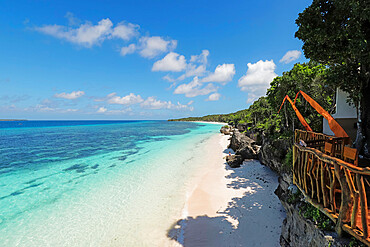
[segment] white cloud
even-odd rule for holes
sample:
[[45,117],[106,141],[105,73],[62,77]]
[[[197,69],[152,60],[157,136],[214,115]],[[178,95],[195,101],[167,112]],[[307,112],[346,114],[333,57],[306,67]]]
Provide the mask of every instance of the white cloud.
[[289,51],[283,56],[279,62],[282,63],[288,64],[289,63],[293,61],[298,59],[301,55],[301,51],[296,50],[293,50]]
[[199,80],[198,77],[194,77],[194,78],[190,83],[186,84],[182,84],[177,87],[174,92],[174,94],[185,94],[186,97],[195,97],[201,95],[206,95],[212,92],[213,92],[217,91],[217,87],[216,87],[211,83],[202,88],[202,84],[203,85]]
[[221,95],[218,93],[212,93],[214,94],[210,94],[207,100],[208,101],[215,101],[219,100]]
[[65,93],[65,92],[57,94],[56,94],[53,96],[57,98],[72,99],[76,99],[84,95],[86,93],[83,91],[74,91],[70,93]]
[[[170,82],[174,82],[181,81],[189,77],[198,76],[202,76],[206,73],[207,58],[209,54],[209,50],[203,50],[201,54],[199,55],[192,55],[189,63],[186,63],[186,60],[184,56],[177,54],[179,57],[183,57],[183,63],[181,63],[182,70],[170,70],[173,72],[178,72],[184,70],[185,70],[185,73],[175,78],[169,75],[164,76],[163,79],[168,81]],[[152,66],[154,67],[158,61]],[[175,62],[171,62],[172,65]]]
[[233,77],[235,74],[235,68],[234,64],[224,64],[216,66],[215,72],[214,72],[209,75],[201,80],[203,82],[218,82],[222,84],[226,84],[227,82],[231,81]]
[[265,95],[266,91],[270,84],[270,82],[278,75],[274,71],[276,67],[275,63],[271,60],[263,61],[261,60],[256,63],[252,64],[251,62],[247,64],[248,68],[246,74],[239,79],[238,84],[242,91],[248,91],[248,100],[254,100],[261,96]]
[[98,108],[97,113],[105,113],[107,110],[107,108],[103,107],[99,107],[99,110]]
[[185,57],[174,52],[170,52],[162,59],[157,61],[153,64],[152,71],[168,71],[179,72],[185,70],[187,65]]
[[146,58],[151,58],[156,57],[156,56],[166,52],[171,51],[176,48],[177,44],[177,40],[166,40],[161,37],[157,36],[153,36],[151,37],[141,37],[139,41],[140,45],[140,55]]
[[174,82],[177,80],[171,77],[171,76],[167,74],[168,75],[166,75],[162,77],[165,81],[166,80],[170,82]]
[[136,50],[136,45],[134,44],[130,44],[130,45],[126,47],[122,47],[120,51],[120,53],[122,56],[126,56],[125,55],[134,53]]
[[127,41],[138,35],[139,26],[135,24],[122,22],[118,23],[114,28],[112,21],[108,18],[101,20],[95,25],[88,21],[82,24],[80,20],[75,17],[72,13],[68,12],[65,17],[68,18],[69,26],[57,25],[46,25],[39,27],[34,28],[35,30],[40,32],[57,38],[66,40],[73,43],[87,47],[92,47],[93,45],[97,45],[101,43],[106,39],[117,38]]
[[140,103],[144,101],[140,95],[136,95],[132,93],[131,93],[128,95],[121,97],[117,96],[116,93],[112,93],[107,96],[107,103],[112,104],[130,105]]
[[138,35],[139,33],[138,34],[139,25],[128,23],[120,22],[122,23],[118,23],[113,29],[111,35],[111,37],[115,38],[119,38],[124,40],[127,41],[134,37]]
[[36,27],[35,30],[52,36],[57,38],[64,39],[70,42],[88,47],[90,47],[94,45],[99,44],[111,33],[111,29],[113,25],[109,18],[100,20],[97,25],[94,25],[89,22],[81,25],[77,28],[68,27],[59,25],[45,25],[41,27]]
[[190,62],[194,62],[199,63],[207,64],[208,60],[207,62],[207,58],[209,55],[209,51],[207,50],[202,50],[202,53],[199,55],[192,55],[190,61]]
[[189,106],[193,103],[192,101],[190,102],[186,105],[180,104],[179,102],[176,104],[174,104],[170,101],[165,101],[157,100],[155,97],[151,96],[153,97],[148,97],[142,104],[141,102],[141,107],[151,109],[164,109],[183,110],[187,110],[192,111],[194,108],[191,106]]
[[81,20],[80,20],[74,16],[74,14],[70,12],[67,12],[65,16],[66,19],[67,17],[68,23],[71,26],[75,26],[80,24],[81,22]]
[[152,97],[148,97],[141,105],[143,108],[156,109],[167,108],[169,104],[168,102],[164,101],[156,100],[155,97],[151,96]]

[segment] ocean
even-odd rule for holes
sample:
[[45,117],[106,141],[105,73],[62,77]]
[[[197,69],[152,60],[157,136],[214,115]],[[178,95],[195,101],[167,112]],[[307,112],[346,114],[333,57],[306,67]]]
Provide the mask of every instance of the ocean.
[[188,122],[144,121],[16,121],[12,122],[0,122],[0,246],[166,246],[166,232],[181,214],[186,200],[186,191],[193,176],[202,164],[197,158],[204,142],[219,131],[220,125]]

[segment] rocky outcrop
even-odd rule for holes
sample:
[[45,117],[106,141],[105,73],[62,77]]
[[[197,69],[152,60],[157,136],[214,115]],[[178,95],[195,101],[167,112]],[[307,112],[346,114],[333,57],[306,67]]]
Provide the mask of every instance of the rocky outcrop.
[[275,140],[271,140],[267,137],[263,137],[262,141],[262,145],[258,157],[261,163],[280,173],[281,173],[283,161],[288,151],[291,146],[288,140],[281,140],[279,139]]
[[244,123],[238,123],[236,126],[237,129],[241,132],[246,131],[248,128],[249,127],[248,124]]
[[301,211],[301,206],[305,203],[303,198],[299,194],[298,188],[292,184],[291,176],[284,172],[280,178],[279,176],[279,185],[275,192],[275,193],[279,198],[286,211],[287,216],[282,225],[282,232],[280,238],[280,245],[283,247],[305,247],[309,246],[316,247],[326,246],[337,247],[343,247],[348,246],[349,240],[347,239],[339,238],[334,231],[330,232],[319,229],[314,222],[302,216]]
[[291,146],[290,141],[285,139],[271,139],[261,133],[258,133],[261,137],[261,146],[257,145],[256,141],[247,136],[249,131],[247,129],[242,134],[238,129],[244,130],[246,126],[242,125],[238,125],[233,131],[229,147],[235,151],[236,155],[226,157],[228,164],[232,167],[239,167],[244,159],[259,159],[261,163],[269,167],[273,170],[280,174],[279,181],[279,185],[275,192],[279,198],[286,211],[287,216],[282,225],[282,232],[280,238],[280,244],[284,247],[304,247],[308,246],[317,247],[325,246],[338,247],[348,246],[350,240],[337,237],[339,236],[333,231],[328,232],[318,228],[316,224],[311,220],[304,217],[301,213],[302,205],[307,205],[303,198],[298,196],[300,193],[297,187],[293,184],[291,172],[282,166],[287,153]]
[[243,159],[241,155],[229,155],[231,156],[226,156],[226,160],[228,164],[231,168],[235,168],[240,167],[243,161]]
[[231,135],[233,131],[233,128],[227,125],[222,127],[221,126],[220,132],[223,134],[227,135]]
[[257,159],[260,148],[260,146],[256,145],[256,142],[252,139],[235,129],[231,138],[229,148],[233,149],[237,155],[241,155],[243,159]]

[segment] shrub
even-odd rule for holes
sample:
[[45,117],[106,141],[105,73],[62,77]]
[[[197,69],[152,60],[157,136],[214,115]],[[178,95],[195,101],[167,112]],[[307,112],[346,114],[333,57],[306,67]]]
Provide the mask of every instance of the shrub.
[[307,219],[309,219],[313,221],[317,226],[320,229],[329,231],[333,231],[335,226],[331,219],[329,218],[318,209],[308,203],[305,203],[300,209],[300,214]]
[[293,161],[293,153],[292,149],[289,149],[283,161],[283,167],[282,167],[284,171],[290,171],[292,169]]

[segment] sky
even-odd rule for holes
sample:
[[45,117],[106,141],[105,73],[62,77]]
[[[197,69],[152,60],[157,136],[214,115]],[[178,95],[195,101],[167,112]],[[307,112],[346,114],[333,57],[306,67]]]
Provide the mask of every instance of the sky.
[[264,95],[273,78],[292,68],[295,63],[307,62],[301,50],[302,42],[294,37],[297,27],[294,20],[312,2],[305,0],[213,1],[195,0],[134,1],[112,0],[99,1],[39,0],[2,0],[0,4],[0,118],[44,120],[115,119],[164,119],[234,112],[249,107],[255,100]]

